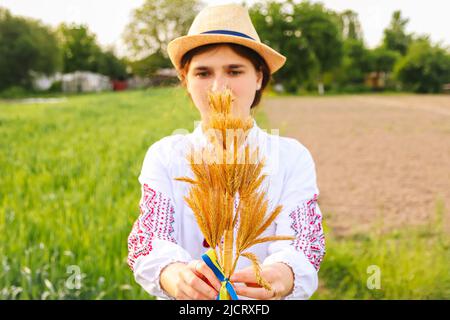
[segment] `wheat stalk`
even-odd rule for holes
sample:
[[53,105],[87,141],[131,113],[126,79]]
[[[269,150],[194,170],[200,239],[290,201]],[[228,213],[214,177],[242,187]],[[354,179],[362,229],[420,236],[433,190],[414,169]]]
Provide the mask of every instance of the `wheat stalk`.
[[[208,121],[202,123],[203,129],[207,134],[210,144],[198,150],[193,150],[186,155],[195,178],[181,177],[175,179],[191,184],[190,192],[184,199],[193,212],[200,229],[210,247],[218,251],[219,262],[227,279],[230,278],[236,267],[237,262],[240,256],[250,259],[254,268],[257,282],[261,286],[270,290],[270,285],[261,275],[261,267],[256,255],[244,251],[254,245],[270,241],[295,239],[291,236],[275,236],[259,237],[269,227],[280,213],[282,209],[281,204],[267,215],[268,203],[266,192],[259,189],[267,176],[262,173],[265,163],[265,159],[260,157],[258,145],[252,150],[245,142],[253,125],[253,119],[249,116],[243,119],[232,115],[232,95],[230,89],[216,94],[209,92],[208,99],[211,109],[211,115]],[[239,198],[237,210],[233,210],[237,194]],[[234,232],[238,219],[240,224],[234,240]],[[200,163],[193,161],[201,159]]]

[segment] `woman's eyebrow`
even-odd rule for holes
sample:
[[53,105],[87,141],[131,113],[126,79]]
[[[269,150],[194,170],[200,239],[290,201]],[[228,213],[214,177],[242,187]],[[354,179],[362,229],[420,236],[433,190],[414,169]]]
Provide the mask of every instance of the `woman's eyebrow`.
[[[223,69],[232,69],[245,68],[245,65],[241,64],[231,64],[223,66]],[[194,68],[194,72],[195,71],[207,70],[211,68],[208,66],[198,66]]]
[[245,65],[239,64],[231,64],[229,65],[224,67],[224,68],[228,67],[230,69],[234,69],[241,68],[239,67],[245,68]]

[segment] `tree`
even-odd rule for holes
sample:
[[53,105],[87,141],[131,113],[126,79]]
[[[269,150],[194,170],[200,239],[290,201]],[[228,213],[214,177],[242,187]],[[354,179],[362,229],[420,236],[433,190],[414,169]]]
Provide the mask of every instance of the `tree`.
[[97,57],[98,65],[97,72],[110,77],[112,79],[124,79],[127,77],[126,62],[116,57],[116,56],[112,50],[108,50],[100,53]]
[[89,31],[87,25],[80,25],[74,24],[68,25],[63,23],[58,28],[59,36],[63,54],[64,68],[64,72],[68,73],[76,71],[89,71],[103,74],[108,76],[113,79],[126,78],[126,66],[124,62],[116,57],[112,49],[104,50],[97,42],[96,35]]
[[384,89],[386,85],[384,80],[391,80],[391,74],[393,70],[395,63],[397,62],[401,55],[398,51],[389,50],[383,46],[378,47],[369,51],[369,58],[368,65],[369,71],[374,72],[371,79],[372,83],[372,87],[375,89]]
[[363,42],[359,40],[351,38],[349,38],[343,41],[343,58],[342,63],[335,73],[336,79],[340,86],[353,85],[360,85],[364,84],[365,77],[371,68],[371,58],[370,51],[366,49]]
[[351,10],[346,10],[339,14],[340,21],[340,25],[343,39],[350,39],[357,40],[363,43],[363,34],[360,22],[359,21],[357,13]]
[[397,51],[389,50],[382,46],[372,50],[370,53],[370,60],[369,64],[370,68],[370,71],[379,72],[384,72],[388,73],[393,71],[394,66],[396,62],[400,57],[400,55]]
[[272,1],[268,1],[264,3],[255,3],[249,10],[249,14],[262,42],[279,52],[287,57],[285,65],[273,75],[273,82],[282,84],[284,88],[287,92],[295,93],[299,87],[313,77],[316,72],[317,63],[314,54],[307,45],[306,40],[301,37],[301,30],[294,25],[292,13],[293,12],[292,3],[280,3]]
[[96,36],[90,32],[87,26],[73,24],[69,25],[62,23],[58,28],[61,46],[63,52],[64,72],[68,73],[80,70],[87,71],[97,72],[99,67],[99,57],[102,51],[96,41]]
[[286,65],[272,77],[275,81],[282,84],[288,92],[295,93],[299,87],[312,82],[318,84],[319,92],[323,93],[323,75],[340,64],[342,53],[342,43],[337,20],[335,15],[327,10],[320,4],[311,4],[307,2],[296,4],[293,0],[289,0],[283,3],[272,1],[254,4],[249,10],[251,18],[260,36],[261,41],[287,57]]
[[158,69],[163,68],[169,68],[172,66],[170,61],[164,57],[163,53],[158,51],[142,59],[134,61],[130,61],[128,64],[130,65],[132,73],[139,76],[143,77],[147,77],[153,75]]
[[341,65],[333,73],[334,80],[338,83],[340,87],[349,86],[356,86],[364,84],[366,74],[370,69],[370,53],[364,44],[362,29],[356,12],[350,10],[346,10],[338,15],[339,19],[339,25],[341,34],[343,41],[343,56]]
[[406,33],[405,28],[410,19],[402,19],[400,11],[395,11],[392,16],[391,24],[384,31],[383,45],[386,49],[399,52],[401,55],[405,55],[411,42],[412,35]]
[[61,57],[56,36],[51,28],[42,24],[40,21],[26,18],[12,16],[8,10],[0,8],[0,91],[11,86],[22,86],[26,88],[31,88],[32,75],[34,73],[50,75],[61,68]]
[[325,73],[331,71],[340,65],[343,55],[343,47],[342,36],[339,27],[339,16],[335,13],[326,9],[321,3],[313,4],[307,1],[294,5],[294,20],[295,24],[301,31],[301,36],[306,40],[306,44],[312,51],[316,59],[318,67],[318,90],[320,94],[324,94],[323,77]]
[[449,49],[440,48],[440,46],[431,44],[428,37],[421,37],[413,41],[406,55],[399,60],[394,69],[396,78],[401,81],[404,87],[419,93],[436,93],[442,91],[442,85],[446,83],[450,83],[450,56]]
[[157,51],[162,52],[165,58],[167,58],[167,45],[174,38],[187,34],[188,29],[197,13],[200,3],[196,0],[146,0],[143,5],[132,13],[132,19],[126,28],[123,38],[133,60],[139,60],[149,56]]

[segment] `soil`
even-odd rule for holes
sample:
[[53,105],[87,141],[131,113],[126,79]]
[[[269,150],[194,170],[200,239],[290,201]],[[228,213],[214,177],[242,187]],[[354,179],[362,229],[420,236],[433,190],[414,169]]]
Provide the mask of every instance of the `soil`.
[[308,148],[316,163],[317,181],[320,192],[319,205],[324,215],[325,224],[331,228],[336,235],[351,235],[365,233],[369,231],[386,232],[406,226],[430,225],[434,228],[439,228],[437,221],[442,221],[441,226],[446,231],[450,231],[449,217],[450,213],[450,95],[445,95],[357,95],[351,96],[307,97],[276,97],[264,98],[261,108],[267,113],[270,128],[279,128],[281,135],[295,138]]

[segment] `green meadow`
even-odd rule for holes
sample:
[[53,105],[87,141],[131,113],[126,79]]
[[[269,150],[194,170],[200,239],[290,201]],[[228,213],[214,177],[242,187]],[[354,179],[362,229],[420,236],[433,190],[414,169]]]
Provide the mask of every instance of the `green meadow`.
[[[199,114],[181,88],[159,88],[150,90],[80,95],[49,103],[24,103],[17,101],[0,101],[0,299],[152,299],[135,281],[127,264],[127,237],[139,212],[140,185],[137,179],[147,148],[154,142],[180,128],[192,131]],[[437,203],[435,211],[436,223],[417,228],[404,229],[387,234],[374,233],[338,239],[325,224],[327,252],[319,274],[320,286],[312,299],[450,299],[450,275],[448,271],[450,259],[449,240],[442,227],[444,203]],[[256,115],[260,127],[269,127],[269,119],[260,110]],[[379,284],[373,277],[378,270]]]

